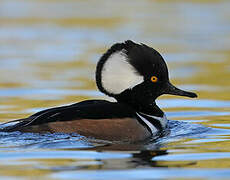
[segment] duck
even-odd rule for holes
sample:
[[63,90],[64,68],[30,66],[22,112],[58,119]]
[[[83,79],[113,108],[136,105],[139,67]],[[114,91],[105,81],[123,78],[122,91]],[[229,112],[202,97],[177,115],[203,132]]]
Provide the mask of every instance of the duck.
[[100,100],[95,99],[91,100],[87,100],[69,105],[51,108],[43,110],[25,118],[10,121],[1,125],[0,131],[9,132],[17,131],[35,133],[76,133],[85,137],[95,139],[112,141],[133,142],[142,141],[158,135],[162,133],[167,128],[168,120],[165,114],[157,105],[155,101],[158,97],[164,94],[183,96],[193,98],[198,97],[196,93],[185,91],[176,87],[170,83],[168,69],[166,63],[158,51],[142,43],[138,43],[128,40],[123,42],[114,44],[102,55],[97,64],[96,69],[96,84],[99,90],[106,95],[113,98],[116,101]]

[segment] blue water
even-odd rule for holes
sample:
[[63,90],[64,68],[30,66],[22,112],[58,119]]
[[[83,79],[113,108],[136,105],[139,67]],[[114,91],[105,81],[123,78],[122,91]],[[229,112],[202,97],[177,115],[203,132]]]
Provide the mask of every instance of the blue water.
[[195,0],[189,1],[159,1],[137,0],[115,1],[108,0],[92,1],[54,0],[50,1],[36,0],[31,1],[23,0],[0,0],[0,122],[6,122],[10,120],[26,117],[36,112],[47,108],[69,104],[88,99],[111,99],[105,96],[97,90],[94,76],[96,63],[103,52],[115,42],[121,42],[128,39],[147,44],[158,50],[167,62],[172,83],[183,89],[198,93],[198,99],[193,99],[171,96],[160,97],[157,102],[170,120],[168,128],[164,136],[131,144],[90,139],[84,137],[77,134],[40,134],[13,132],[9,133],[0,132],[0,179],[84,179],[88,180],[107,179],[210,179],[230,179],[230,93],[230,48],[230,17],[229,13],[230,2],[226,0],[214,1]]

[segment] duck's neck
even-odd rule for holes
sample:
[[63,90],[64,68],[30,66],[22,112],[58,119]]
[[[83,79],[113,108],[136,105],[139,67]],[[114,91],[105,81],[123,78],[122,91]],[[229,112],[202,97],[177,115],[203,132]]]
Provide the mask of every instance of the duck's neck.
[[159,132],[163,132],[161,131],[166,128],[167,124],[167,119],[162,110],[158,107],[153,99],[146,97],[144,93],[140,95],[133,94],[128,92],[124,92],[118,96],[116,96],[117,101],[120,103],[121,103],[125,104],[129,106],[133,109],[135,110],[137,119],[150,131],[152,135],[153,135]]
[[156,105],[155,100],[152,100],[147,97],[144,96],[146,95],[139,95],[139,96],[124,92],[125,93],[119,94],[121,95],[114,97],[116,98],[118,102],[126,104],[131,107],[137,112],[139,112],[150,115],[158,117],[162,117],[164,116],[164,112]]

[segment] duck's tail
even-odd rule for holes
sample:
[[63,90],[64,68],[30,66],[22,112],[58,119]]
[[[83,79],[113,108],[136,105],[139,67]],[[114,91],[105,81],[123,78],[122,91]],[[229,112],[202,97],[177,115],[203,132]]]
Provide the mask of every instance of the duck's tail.
[[26,118],[14,120],[4,123],[0,124],[0,131],[3,132],[7,132],[16,131],[18,127],[21,127],[25,125],[29,122],[30,122],[31,118],[29,117],[30,118]]

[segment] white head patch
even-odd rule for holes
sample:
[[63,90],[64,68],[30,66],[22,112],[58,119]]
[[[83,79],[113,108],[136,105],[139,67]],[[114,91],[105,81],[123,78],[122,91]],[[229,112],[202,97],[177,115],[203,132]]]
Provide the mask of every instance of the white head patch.
[[127,59],[128,58],[125,52],[125,50],[122,50],[114,53],[110,55],[110,56],[105,63],[102,69],[101,76],[102,85],[107,92],[114,94],[118,94],[127,89],[129,89],[143,82],[144,81],[144,77],[138,74],[134,67],[130,64],[129,63]]

